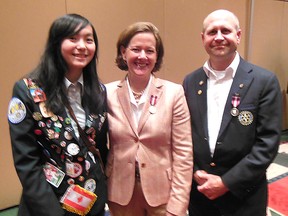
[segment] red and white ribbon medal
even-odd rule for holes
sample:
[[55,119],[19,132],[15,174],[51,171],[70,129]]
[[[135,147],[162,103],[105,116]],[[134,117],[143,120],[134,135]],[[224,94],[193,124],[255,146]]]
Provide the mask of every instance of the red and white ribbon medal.
[[156,112],[156,107],[155,106],[157,102],[157,96],[151,95],[150,100],[150,104],[149,111],[151,114],[155,114]]
[[230,112],[232,116],[237,116],[239,115],[239,111],[237,107],[239,106],[240,102],[240,98],[239,93],[238,95],[237,93],[233,95],[232,98],[232,105],[233,107]]

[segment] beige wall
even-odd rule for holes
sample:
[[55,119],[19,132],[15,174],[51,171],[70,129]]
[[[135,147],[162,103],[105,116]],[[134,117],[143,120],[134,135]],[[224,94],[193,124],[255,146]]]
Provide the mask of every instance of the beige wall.
[[252,62],[270,70],[276,73],[279,79],[283,94],[283,129],[288,129],[288,3],[286,2],[267,0],[255,0],[255,7],[252,27],[253,31],[252,33],[251,48],[251,57],[249,60]]
[[0,52],[1,78],[0,83],[1,99],[0,134],[1,138],[0,151],[0,183],[2,190],[0,197],[0,210],[18,204],[21,188],[13,166],[6,112],[14,82],[36,65],[42,52],[50,25],[54,19],[66,13],[79,13],[88,18],[94,25],[99,36],[100,50],[99,74],[104,83],[122,78],[124,73],[116,68],[114,64],[115,52],[115,44],[119,34],[126,26],[136,21],[151,21],[159,28],[164,41],[165,49],[164,64],[162,70],[158,72],[158,76],[181,84],[184,76],[191,71],[201,66],[207,57],[202,47],[200,34],[203,18],[214,9],[224,8],[234,11],[240,20],[242,30],[244,34],[239,51],[244,58],[249,51],[251,53],[250,60],[255,63],[274,71],[281,81],[281,87],[286,89],[287,82],[288,54],[288,27],[287,23],[288,17],[288,4],[270,0],[255,0],[254,21],[251,26],[253,30],[251,46],[247,46],[248,42],[248,31],[250,0],[137,0],[22,0],[0,0],[0,26],[1,32],[0,36],[1,46]]

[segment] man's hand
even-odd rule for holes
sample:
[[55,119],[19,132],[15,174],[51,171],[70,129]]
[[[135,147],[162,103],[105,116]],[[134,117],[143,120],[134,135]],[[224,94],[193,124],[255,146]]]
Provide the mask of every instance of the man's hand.
[[198,170],[194,173],[194,177],[193,175],[195,181],[199,184],[197,185],[201,185],[204,184],[207,180],[206,178],[202,178],[202,175],[200,174],[207,174],[207,172],[203,170]]
[[202,193],[208,198],[211,200],[213,200],[223,195],[229,190],[224,184],[220,176],[209,174],[206,172],[202,170],[199,170],[195,172],[194,177],[195,181],[199,184],[197,187],[198,191]]

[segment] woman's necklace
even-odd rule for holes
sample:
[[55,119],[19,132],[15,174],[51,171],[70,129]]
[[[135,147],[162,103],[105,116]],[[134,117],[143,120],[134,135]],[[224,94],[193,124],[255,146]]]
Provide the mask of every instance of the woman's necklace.
[[131,89],[136,102],[138,104],[140,99],[143,94],[145,90],[145,89],[140,92],[136,92]]

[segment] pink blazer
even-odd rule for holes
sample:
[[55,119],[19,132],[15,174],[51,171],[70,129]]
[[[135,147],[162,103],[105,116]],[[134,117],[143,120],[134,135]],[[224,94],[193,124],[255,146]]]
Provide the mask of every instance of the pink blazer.
[[106,85],[108,101],[108,114],[110,149],[106,170],[106,174],[108,178],[108,200],[123,205],[127,205],[132,197],[135,181],[135,158],[137,153],[138,157],[142,187],[145,198],[150,206],[158,206],[162,204],[167,204],[167,210],[177,215],[184,215],[188,206],[192,179],[193,165],[193,157],[191,133],[190,116],[182,86],[168,81],[153,77],[148,94],[148,97],[157,95],[156,112],[149,112],[150,102],[149,100],[145,103],[143,112],[137,129],[131,109],[130,99],[127,84],[125,80],[113,82]]

